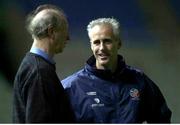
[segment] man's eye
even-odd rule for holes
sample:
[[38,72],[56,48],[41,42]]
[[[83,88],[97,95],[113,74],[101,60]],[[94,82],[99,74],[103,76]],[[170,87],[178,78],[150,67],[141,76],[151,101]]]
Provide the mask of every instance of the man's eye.
[[95,40],[94,42],[93,40],[93,44],[97,44],[95,45],[100,44],[100,41],[99,40]]
[[111,43],[113,41],[110,39],[104,39],[103,42],[107,43]]

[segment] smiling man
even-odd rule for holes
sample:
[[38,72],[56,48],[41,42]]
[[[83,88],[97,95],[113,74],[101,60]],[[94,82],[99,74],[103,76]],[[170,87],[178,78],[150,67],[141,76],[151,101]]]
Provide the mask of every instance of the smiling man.
[[113,73],[115,70],[117,65],[117,61],[118,57],[117,55],[119,47],[120,49],[121,44],[118,38],[113,34],[113,30],[109,24],[100,24],[102,25],[98,25],[94,26],[90,31],[89,29],[89,35],[91,46],[91,48],[96,59],[96,65],[97,69],[108,69],[112,71]]
[[141,71],[130,66],[125,63],[124,58],[120,55],[118,55],[118,51],[121,46],[120,33],[120,29],[119,22],[113,18],[101,18],[96,20],[91,21],[87,27],[88,34],[90,39],[91,48],[93,55],[88,59],[84,68],[63,80],[62,83],[65,89],[69,96],[73,109],[74,109],[77,122],[82,123],[141,123],[145,122],[150,123],[170,123],[171,113],[162,94],[156,84],[151,80]]

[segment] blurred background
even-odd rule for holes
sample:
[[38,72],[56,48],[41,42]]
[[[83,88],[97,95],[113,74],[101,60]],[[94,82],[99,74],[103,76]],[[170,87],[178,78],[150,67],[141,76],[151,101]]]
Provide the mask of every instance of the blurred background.
[[54,4],[62,8],[65,12],[68,18],[71,38],[63,53],[56,56],[55,59],[57,62],[57,72],[60,79],[64,78],[83,67],[87,58],[92,54],[90,48],[89,41],[86,30],[87,23],[93,19],[101,17],[113,17],[119,20],[121,24],[121,37],[123,46],[118,53],[124,56],[127,63],[132,66],[137,67],[142,70],[158,85],[165,97],[168,105],[172,111],[172,123],[180,123],[180,99],[178,99],[180,94],[179,87],[180,89],[180,6],[180,0],[102,0],[0,0],[0,59],[0,123],[11,123],[12,115],[12,92],[14,76],[21,61],[25,54],[30,48],[32,43],[31,36],[25,31],[25,18],[29,12],[36,8],[38,5],[47,3]]

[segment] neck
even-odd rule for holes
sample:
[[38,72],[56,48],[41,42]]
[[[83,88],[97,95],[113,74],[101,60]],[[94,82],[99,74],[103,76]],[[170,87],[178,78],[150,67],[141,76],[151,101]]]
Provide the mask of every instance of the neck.
[[46,53],[47,53],[52,59],[54,55],[53,51],[50,49],[49,40],[45,38],[43,39],[34,39],[33,43],[31,48],[38,48],[45,52]]

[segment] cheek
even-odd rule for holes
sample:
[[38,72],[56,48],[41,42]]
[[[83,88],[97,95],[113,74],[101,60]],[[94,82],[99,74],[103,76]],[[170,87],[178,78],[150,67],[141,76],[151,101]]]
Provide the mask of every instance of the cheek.
[[91,49],[94,54],[94,46],[91,45]]
[[98,49],[97,47],[91,46],[91,49],[94,54],[97,53]]
[[114,46],[110,46],[109,49],[110,50],[113,52],[117,52],[119,48],[119,45],[112,45]]

